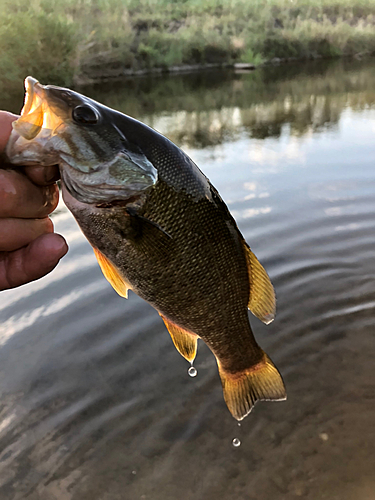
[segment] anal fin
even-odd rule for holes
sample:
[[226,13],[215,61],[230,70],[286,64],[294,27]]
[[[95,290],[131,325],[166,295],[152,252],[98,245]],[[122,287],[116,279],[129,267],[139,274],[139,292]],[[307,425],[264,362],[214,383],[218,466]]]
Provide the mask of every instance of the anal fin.
[[93,249],[96,257],[100,267],[105,277],[119,295],[125,298],[128,298],[128,291],[131,287],[126,281],[120,274],[116,268],[107,257],[102,254],[98,249],[94,248]]
[[248,268],[250,287],[250,293],[248,307],[253,314],[265,324],[269,324],[274,320],[276,312],[276,299],[273,286],[267,273],[247,244],[244,241],[244,247]]
[[221,378],[225,402],[234,418],[241,420],[250,413],[255,403],[259,400],[281,401],[286,399],[286,393],[284,383],[279,372],[267,354],[262,351],[263,357],[259,362],[246,370],[236,373],[231,373],[223,369],[218,359],[219,374]]
[[198,336],[187,331],[178,326],[160,314],[164,322],[166,327],[170,334],[173,342],[176,348],[181,355],[188,361],[192,363],[196,357]]

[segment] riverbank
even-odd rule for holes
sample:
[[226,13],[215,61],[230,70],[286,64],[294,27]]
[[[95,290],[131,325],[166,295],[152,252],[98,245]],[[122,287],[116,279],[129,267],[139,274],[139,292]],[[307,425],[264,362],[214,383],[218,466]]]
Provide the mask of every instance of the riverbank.
[[[179,74],[228,69],[237,73],[245,73],[254,71],[254,70],[269,66],[277,66],[281,64],[305,63],[316,60],[323,59],[321,55],[306,57],[290,57],[280,58],[276,57],[270,60],[263,61],[256,65],[252,63],[235,62],[231,63],[188,64],[166,67],[157,67],[138,70],[123,68],[119,68],[115,71],[110,71],[104,72],[100,71],[87,77],[78,74],[73,80],[73,85],[78,88],[101,83],[120,81],[125,78],[138,77],[144,77],[152,75],[172,74]],[[359,53],[340,56],[329,56],[323,58],[327,61],[331,60],[337,60],[344,58],[347,60],[360,60],[374,57],[375,53],[366,51]]]
[[292,59],[324,58],[375,52],[375,0],[321,0],[318,4],[312,0],[270,0],[262,2],[248,2],[237,0],[209,0],[202,2],[195,0],[171,3],[163,0],[87,0],[83,2],[51,0],[11,0],[0,5],[0,89],[2,93],[10,92],[29,73],[42,81],[67,86],[130,75],[218,66],[231,66],[241,63],[258,66],[270,61],[279,62]]

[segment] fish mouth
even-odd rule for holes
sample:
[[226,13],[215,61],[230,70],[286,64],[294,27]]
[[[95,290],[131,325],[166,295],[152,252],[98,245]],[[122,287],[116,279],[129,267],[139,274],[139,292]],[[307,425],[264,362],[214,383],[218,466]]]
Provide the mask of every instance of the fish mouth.
[[56,114],[52,112],[48,103],[45,88],[35,78],[28,76],[25,80],[25,94],[24,105],[22,109],[20,118],[13,123],[13,127],[16,132],[26,140],[33,140],[40,132],[43,129],[50,130],[52,135],[53,133],[60,124],[61,126],[62,120]]

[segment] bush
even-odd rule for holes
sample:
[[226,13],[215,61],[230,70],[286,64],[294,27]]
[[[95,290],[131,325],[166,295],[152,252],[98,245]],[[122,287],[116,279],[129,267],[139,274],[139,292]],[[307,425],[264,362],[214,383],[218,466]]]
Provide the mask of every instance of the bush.
[[65,18],[56,17],[54,14],[38,9],[27,8],[25,3],[20,2],[18,6],[13,4],[13,13],[10,8],[7,13],[1,17],[0,26],[0,45],[2,49],[0,53],[0,88],[4,89],[11,88],[15,83],[19,83],[29,74],[43,81],[52,81],[57,84],[64,85],[70,84],[75,71],[75,57],[77,46],[76,28],[72,22]]
[[165,68],[181,64],[243,62],[259,63],[272,58],[295,58],[324,57],[375,51],[375,0],[302,0],[266,0],[262,1],[232,0],[73,0],[1,0],[0,9],[0,92],[11,91],[28,73],[48,83],[71,85],[75,77],[94,78],[119,75],[125,69]]

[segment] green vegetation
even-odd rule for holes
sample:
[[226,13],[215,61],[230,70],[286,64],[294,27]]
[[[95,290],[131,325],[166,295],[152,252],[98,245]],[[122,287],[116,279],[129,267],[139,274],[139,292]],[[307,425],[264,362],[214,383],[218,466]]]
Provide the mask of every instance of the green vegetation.
[[114,0],[2,0],[0,7],[0,89],[3,94],[18,85],[28,73],[45,82],[65,85],[120,75],[127,71],[141,71],[187,64],[221,64],[237,62],[261,63],[274,58],[313,58],[375,52],[375,0]]

